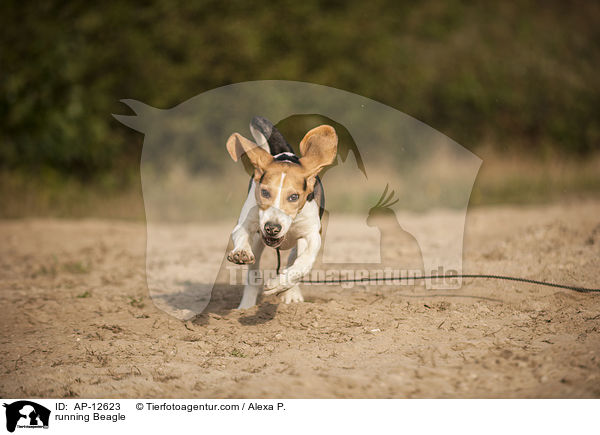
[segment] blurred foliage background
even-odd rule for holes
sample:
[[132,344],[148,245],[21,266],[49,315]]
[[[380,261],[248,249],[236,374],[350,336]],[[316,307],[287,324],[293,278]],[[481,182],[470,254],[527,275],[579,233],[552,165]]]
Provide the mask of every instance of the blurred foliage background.
[[[598,156],[600,148],[600,2],[554,1],[471,2],[458,0],[413,2],[391,1],[286,0],[278,2],[152,0],[102,3],[50,0],[40,3],[7,0],[0,3],[0,193],[3,198],[3,216],[43,213],[70,201],[78,205],[60,213],[88,214],[92,199],[81,200],[78,192],[85,190],[101,198],[139,188],[139,159],[143,137],[116,122],[109,114],[128,112],[118,101],[129,97],[160,108],[169,108],[209,89],[241,81],[271,79],[305,81],[335,87],[372,98],[416,117],[482,156],[500,156],[511,169],[515,161],[551,162],[551,174],[561,173],[556,162],[568,161],[567,182],[558,182],[554,190],[600,191]],[[474,197],[480,203],[520,200],[510,196],[528,186],[538,185],[526,199],[547,197],[544,191],[553,187],[543,169],[532,171],[538,177],[529,185],[522,167],[506,188],[482,186]]]

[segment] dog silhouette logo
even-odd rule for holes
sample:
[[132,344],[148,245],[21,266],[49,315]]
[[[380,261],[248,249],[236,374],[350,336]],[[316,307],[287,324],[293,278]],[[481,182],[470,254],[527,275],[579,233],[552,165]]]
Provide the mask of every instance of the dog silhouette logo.
[[16,428],[48,428],[51,411],[43,406],[31,401],[22,400],[7,404],[2,404],[6,409],[6,427],[9,432],[14,432]]

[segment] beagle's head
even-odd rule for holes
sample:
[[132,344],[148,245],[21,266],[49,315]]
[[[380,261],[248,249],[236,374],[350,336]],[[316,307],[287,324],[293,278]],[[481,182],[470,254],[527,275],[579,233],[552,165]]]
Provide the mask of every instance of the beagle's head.
[[298,163],[274,159],[272,155],[256,144],[237,133],[232,134],[227,141],[226,147],[233,160],[237,161],[242,154],[246,154],[254,167],[255,195],[257,204],[259,208],[259,228],[265,244],[272,247],[278,247],[283,241],[295,217],[305,205],[307,198],[313,191],[315,185],[316,177],[321,170],[335,161],[338,140],[334,128],[328,125],[322,125],[309,131],[304,137],[299,145],[301,156]]

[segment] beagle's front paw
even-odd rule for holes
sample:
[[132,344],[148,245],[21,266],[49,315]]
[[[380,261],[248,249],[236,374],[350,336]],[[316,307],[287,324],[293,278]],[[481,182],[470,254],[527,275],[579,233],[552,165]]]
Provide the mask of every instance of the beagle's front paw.
[[263,295],[279,294],[288,290],[295,286],[297,286],[301,279],[302,275],[291,269],[286,269],[284,272],[278,275],[274,278],[267,281],[264,285]]
[[281,301],[285,304],[305,302],[300,289],[297,285],[284,292],[280,295]]
[[229,251],[227,257],[228,260],[236,264],[252,264],[255,262],[255,258],[251,250],[243,249]]
[[284,292],[293,286],[296,283],[289,282],[288,277],[284,274],[280,274],[274,278],[267,281],[264,285],[264,289],[263,294],[265,295],[278,294]]

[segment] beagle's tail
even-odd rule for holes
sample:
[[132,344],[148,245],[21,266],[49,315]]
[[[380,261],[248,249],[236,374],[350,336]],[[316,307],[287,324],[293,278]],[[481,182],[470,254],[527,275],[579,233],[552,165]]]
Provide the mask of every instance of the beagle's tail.
[[253,137],[258,145],[274,156],[285,152],[290,153],[294,153],[292,148],[282,135],[268,119],[256,115],[250,122],[250,129]]

